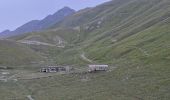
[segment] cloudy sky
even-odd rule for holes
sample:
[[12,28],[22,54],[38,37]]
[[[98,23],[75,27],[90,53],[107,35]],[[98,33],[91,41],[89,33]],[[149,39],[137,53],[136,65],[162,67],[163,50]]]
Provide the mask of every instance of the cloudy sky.
[[76,10],[82,9],[86,7],[92,7],[107,1],[111,1],[109,0],[0,0],[0,31],[7,29],[13,30],[19,26],[31,20],[37,19],[41,19],[50,14],[52,14],[56,12],[58,10],[65,6],[71,7],[72,8]]

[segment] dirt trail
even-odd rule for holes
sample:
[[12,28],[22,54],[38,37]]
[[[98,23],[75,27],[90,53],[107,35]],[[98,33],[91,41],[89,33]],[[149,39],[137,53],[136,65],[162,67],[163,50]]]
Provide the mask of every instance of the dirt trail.
[[60,48],[64,48],[66,46],[62,44],[64,44],[64,40],[63,42],[62,39],[58,38],[58,44],[56,44],[56,45],[44,42],[36,41],[26,40],[22,40],[18,41],[19,43],[31,45],[41,45],[55,47],[56,46]]
[[131,47],[138,50],[142,53],[142,54],[146,56],[150,56],[150,54],[145,50],[141,48],[134,46]]
[[24,44],[35,45],[39,45],[52,46],[57,46],[55,45],[43,42],[35,41],[26,40],[22,41],[17,41]]
[[34,100],[31,95],[29,95],[26,97],[30,100]]
[[88,62],[92,63],[93,61],[85,56],[85,55],[84,51],[80,56],[82,59]]

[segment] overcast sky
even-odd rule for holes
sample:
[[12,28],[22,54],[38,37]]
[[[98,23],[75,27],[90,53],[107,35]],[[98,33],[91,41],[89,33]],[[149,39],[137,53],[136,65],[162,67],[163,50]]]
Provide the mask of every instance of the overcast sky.
[[2,31],[6,29],[14,30],[14,29],[31,20],[41,19],[50,14],[52,14],[56,12],[58,10],[65,6],[67,6],[76,10],[78,10],[87,7],[92,7],[107,1],[111,1],[109,0],[0,0],[0,31]]

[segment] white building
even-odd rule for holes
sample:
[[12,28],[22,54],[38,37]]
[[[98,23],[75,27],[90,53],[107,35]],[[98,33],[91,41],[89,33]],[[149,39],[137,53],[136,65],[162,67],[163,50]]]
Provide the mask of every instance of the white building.
[[68,72],[70,70],[69,66],[50,66],[42,68],[41,67],[41,72],[53,73],[58,72]]
[[100,71],[104,71],[108,70],[108,65],[89,65],[89,69],[88,70],[89,72]]

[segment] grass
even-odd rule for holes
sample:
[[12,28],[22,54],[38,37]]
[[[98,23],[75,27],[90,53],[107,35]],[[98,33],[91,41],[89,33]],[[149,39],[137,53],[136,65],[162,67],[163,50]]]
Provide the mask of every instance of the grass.
[[15,68],[23,65],[29,65],[33,62],[38,62],[39,60],[43,60],[43,58],[35,52],[26,46],[24,46],[20,44],[15,43],[11,41],[7,41],[1,40],[0,43],[0,65],[3,66],[11,67]]
[[[65,20],[60,23],[57,28],[61,25],[60,29],[56,30],[52,29],[45,32],[33,33],[30,35],[33,37],[39,36],[38,39],[45,41],[43,42],[55,43],[55,41],[51,41],[53,37],[58,36],[67,41],[66,48],[30,46],[29,51],[36,54],[47,57],[47,64],[71,65],[75,68],[82,69],[86,69],[89,63],[81,59],[80,55],[84,52],[88,58],[93,60],[96,64],[108,64],[111,71],[107,72],[92,73],[82,74],[84,73],[76,74],[57,75],[52,77],[29,80],[20,80],[17,82],[7,82],[5,83],[0,81],[0,99],[7,100],[13,99],[20,100],[26,99],[26,95],[30,95],[37,100],[169,100],[170,74],[170,61],[170,34],[169,1],[167,0],[132,0],[122,1],[116,0],[96,7],[96,8],[86,10],[82,12],[81,11]],[[95,27],[97,22],[102,18],[104,18],[100,28]],[[123,11],[128,14],[125,16],[119,17]],[[87,30],[85,26],[94,27],[92,30]],[[80,31],[75,29],[74,25],[80,26]],[[28,36],[19,37],[19,39],[25,39],[29,37],[29,33]],[[8,47],[11,52],[17,51]],[[68,24],[69,28],[62,28],[67,26]],[[49,62],[51,58],[53,61]],[[30,55],[25,57],[32,56]]]

